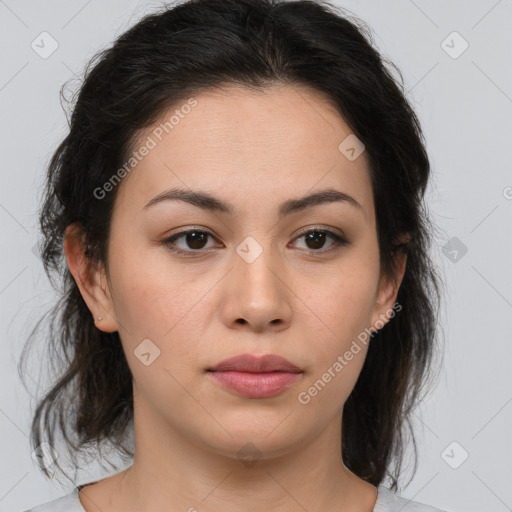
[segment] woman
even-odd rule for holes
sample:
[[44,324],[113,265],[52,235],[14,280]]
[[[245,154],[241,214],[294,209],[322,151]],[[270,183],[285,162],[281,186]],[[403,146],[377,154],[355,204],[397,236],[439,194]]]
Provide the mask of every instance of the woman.
[[[76,487],[62,498],[32,509],[36,511],[257,511],[333,510],[345,512],[436,510],[397,496],[406,427],[421,390],[432,374],[438,294],[436,273],[428,256],[430,229],[423,198],[429,177],[429,164],[418,119],[372,43],[370,33],[355,19],[346,18],[331,5],[312,1],[199,0],[185,2],[144,18],[102,53],[88,72],[75,104],[68,134],[51,159],[41,217],[45,271],[62,275],[62,302],[54,310],[51,338],[64,353],[62,374],[37,406],[32,427],[32,443],[41,454],[43,474],[53,475],[64,455],[54,446],[58,424],[73,462],[89,447],[109,444],[133,463],[120,473]],[[134,451],[125,438],[133,429]]]

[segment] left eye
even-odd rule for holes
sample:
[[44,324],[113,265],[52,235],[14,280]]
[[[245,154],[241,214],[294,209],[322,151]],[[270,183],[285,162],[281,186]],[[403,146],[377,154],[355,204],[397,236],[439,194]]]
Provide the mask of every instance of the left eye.
[[336,246],[340,246],[347,245],[348,241],[343,237],[334,232],[329,230],[319,229],[314,229],[305,232],[295,239],[298,240],[305,237],[305,244],[310,244],[314,247],[306,247],[306,250],[313,250],[313,252],[327,252],[327,250],[322,251],[318,251],[318,249],[321,249],[325,243],[325,241],[329,238],[334,241],[331,247]]
[[[193,229],[180,232],[164,240],[163,243],[167,248],[173,252],[187,255],[198,252],[207,252],[201,250],[204,249],[209,236],[213,238],[212,234],[206,231],[197,229]],[[348,245],[348,241],[343,237],[332,231],[323,229],[313,229],[304,232],[295,239],[296,240],[303,238],[308,246],[304,249],[314,253],[327,252],[331,249],[321,250],[329,237],[333,242],[330,247]],[[189,247],[177,247],[176,241],[181,240]]]

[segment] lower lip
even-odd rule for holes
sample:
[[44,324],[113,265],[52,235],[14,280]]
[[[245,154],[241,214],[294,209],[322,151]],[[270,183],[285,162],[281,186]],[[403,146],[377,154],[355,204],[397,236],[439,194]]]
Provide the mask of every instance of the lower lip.
[[303,373],[278,372],[254,373],[235,371],[218,371],[210,372],[211,376],[223,386],[232,390],[238,394],[250,398],[264,398],[273,396],[278,394],[294,384],[301,377]]

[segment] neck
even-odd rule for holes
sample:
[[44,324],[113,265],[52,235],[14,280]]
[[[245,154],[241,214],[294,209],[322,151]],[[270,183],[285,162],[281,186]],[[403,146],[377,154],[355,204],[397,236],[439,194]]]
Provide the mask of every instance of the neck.
[[173,428],[143,400],[137,400],[135,393],[134,408],[135,455],[132,466],[114,476],[107,510],[150,510],[216,512],[234,510],[253,512],[268,510],[276,512],[335,510],[341,512],[372,512],[377,496],[376,488],[357,477],[343,465],[341,454],[341,414],[335,417],[320,434],[300,441],[278,454],[272,447],[269,435],[266,443],[252,444],[242,442],[236,446],[246,447],[242,454],[221,453],[177,428]]

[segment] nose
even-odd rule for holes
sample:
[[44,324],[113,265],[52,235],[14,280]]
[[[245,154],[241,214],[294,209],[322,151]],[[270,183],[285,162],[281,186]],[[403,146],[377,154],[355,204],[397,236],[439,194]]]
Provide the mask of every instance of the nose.
[[243,251],[233,255],[233,267],[226,279],[224,291],[222,314],[225,324],[231,328],[246,329],[261,333],[266,330],[276,332],[285,329],[289,326],[293,313],[291,301],[294,296],[287,280],[286,273],[272,255],[271,248],[263,249],[255,259],[245,257]]

